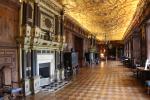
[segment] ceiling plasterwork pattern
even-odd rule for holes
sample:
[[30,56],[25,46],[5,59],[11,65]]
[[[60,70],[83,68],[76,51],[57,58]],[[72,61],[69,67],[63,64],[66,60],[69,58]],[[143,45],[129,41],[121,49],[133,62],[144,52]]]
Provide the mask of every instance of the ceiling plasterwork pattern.
[[137,7],[138,4],[140,0],[58,0],[59,2],[65,6],[65,12],[79,22],[81,25],[92,33],[96,35],[99,40],[103,40],[105,35],[107,34],[107,37],[111,40],[122,40],[123,36],[131,22],[134,15],[136,11]]

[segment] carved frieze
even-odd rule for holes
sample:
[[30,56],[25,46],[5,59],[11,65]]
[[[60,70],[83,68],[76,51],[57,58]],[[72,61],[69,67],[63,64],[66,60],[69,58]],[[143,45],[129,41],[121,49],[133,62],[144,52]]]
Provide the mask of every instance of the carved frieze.
[[12,79],[15,81],[19,80],[18,79],[17,74],[18,76],[18,68],[16,67],[17,65],[17,50],[15,49],[10,49],[0,48],[0,69],[4,66],[9,66],[12,70],[12,76],[13,74]]
[[2,48],[2,50],[0,47],[0,63],[1,67],[3,64],[7,64],[13,66],[16,64],[14,63],[16,59],[16,50],[14,49],[6,49]]
[[45,8],[50,10],[57,15],[59,15],[60,11],[61,13],[62,7],[62,6],[57,3],[53,0],[39,0],[39,5],[44,7]]

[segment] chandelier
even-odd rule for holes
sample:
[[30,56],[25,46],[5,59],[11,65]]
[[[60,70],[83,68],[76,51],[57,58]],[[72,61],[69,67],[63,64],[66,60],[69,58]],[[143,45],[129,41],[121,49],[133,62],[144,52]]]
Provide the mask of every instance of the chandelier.
[[104,40],[103,40],[106,47],[110,49],[112,48],[112,44],[110,43],[111,39],[111,37],[110,39],[111,35],[107,33],[104,33]]

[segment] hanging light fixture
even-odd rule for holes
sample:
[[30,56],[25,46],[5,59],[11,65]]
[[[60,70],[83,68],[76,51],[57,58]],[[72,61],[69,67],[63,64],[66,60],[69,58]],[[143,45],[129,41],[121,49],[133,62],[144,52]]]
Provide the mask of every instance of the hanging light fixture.
[[107,34],[109,33],[104,33],[104,43],[107,48],[111,49],[112,48],[112,44],[110,42],[110,35]]

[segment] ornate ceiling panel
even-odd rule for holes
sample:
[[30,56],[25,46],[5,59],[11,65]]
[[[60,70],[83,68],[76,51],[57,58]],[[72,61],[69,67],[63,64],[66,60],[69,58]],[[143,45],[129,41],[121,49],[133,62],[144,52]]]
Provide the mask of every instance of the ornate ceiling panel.
[[72,17],[79,22],[82,26],[83,27],[90,31],[92,34],[96,34],[96,35],[99,40],[103,40],[106,35],[108,39],[113,40],[122,40],[123,38],[123,36],[127,29],[129,25],[130,25],[136,11],[138,3],[141,1],[139,0],[58,0],[60,3],[64,5],[66,13]]

